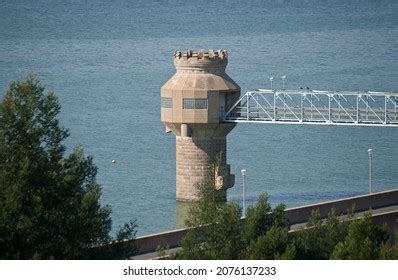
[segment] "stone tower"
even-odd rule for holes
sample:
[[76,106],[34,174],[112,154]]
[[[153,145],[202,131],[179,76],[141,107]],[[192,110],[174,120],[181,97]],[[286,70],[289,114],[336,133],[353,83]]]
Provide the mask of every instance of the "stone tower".
[[234,175],[230,174],[230,167],[226,162],[226,136],[236,125],[232,123],[222,123],[222,119],[225,113],[238,99],[240,95],[240,88],[225,72],[228,60],[228,53],[224,50],[212,51],[214,50],[194,52],[190,50],[184,53],[177,50],[174,54],[174,64],[177,72],[161,87],[161,121],[165,124],[167,132],[173,132],[176,136],[176,199],[182,201],[190,201],[198,199],[196,184],[206,178],[210,166],[214,163],[215,159],[219,158],[220,169],[218,173],[218,187],[229,188],[233,186],[235,180]]

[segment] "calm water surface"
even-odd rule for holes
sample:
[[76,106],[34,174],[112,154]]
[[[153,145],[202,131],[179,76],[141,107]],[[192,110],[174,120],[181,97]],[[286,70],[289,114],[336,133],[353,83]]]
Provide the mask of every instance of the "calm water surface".
[[[47,88],[58,93],[62,106],[62,124],[70,129],[71,135],[67,143],[70,150],[76,144],[83,145],[87,154],[92,154],[99,168],[98,181],[103,185],[103,203],[112,205],[115,228],[131,218],[139,219],[139,235],[181,226],[186,204],[175,203],[175,136],[164,134],[164,128],[160,120],[160,87],[175,71],[172,61],[172,54],[175,49],[227,49],[230,55],[227,72],[242,87],[242,91],[268,86],[269,76],[275,76],[274,87],[281,87],[280,75],[287,75],[287,87],[293,89],[305,86],[315,89],[398,91],[398,1],[240,1],[236,0],[216,1],[92,1],[74,0],[10,1],[0,0],[0,91],[2,96],[10,81],[24,77],[31,71],[36,72]],[[236,177],[237,185],[228,192],[228,200],[239,201],[241,197],[240,169],[247,169],[248,200],[253,203],[261,192],[269,192],[272,203],[282,202],[294,206],[367,192],[368,147],[374,150],[374,190],[395,189],[398,185],[398,128],[313,126],[254,124],[239,124],[228,137],[228,160]],[[110,162],[114,159],[118,162],[114,165]]]

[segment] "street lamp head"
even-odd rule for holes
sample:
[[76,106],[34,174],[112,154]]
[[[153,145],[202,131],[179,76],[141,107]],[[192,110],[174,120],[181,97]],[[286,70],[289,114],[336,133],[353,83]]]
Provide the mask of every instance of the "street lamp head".
[[373,150],[372,149],[368,149],[368,154],[371,155]]
[[243,177],[246,173],[246,169],[242,169],[241,172]]
[[271,76],[269,79],[271,81],[273,81],[274,77]]
[[280,78],[285,79],[286,79],[286,76],[284,75]]

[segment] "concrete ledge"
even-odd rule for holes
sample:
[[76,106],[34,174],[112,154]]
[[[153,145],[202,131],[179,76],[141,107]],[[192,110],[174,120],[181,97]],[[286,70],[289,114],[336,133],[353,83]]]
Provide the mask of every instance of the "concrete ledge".
[[398,203],[398,189],[393,189],[395,190],[390,190],[381,192],[363,195],[340,199],[324,202],[303,206],[291,208],[286,209],[287,218],[292,224],[301,223],[307,221],[310,216],[312,212],[318,209],[320,214],[321,218],[325,218],[333,207],[337,215],[342,215],[347,214],[349,209],[355,207],[354,211],[359,212],[366,211],[370,209],[375,209],[388,206],[397,205]]
[[146,235],[135,238],[135,244],[137,247],[139,253],[143,253],[156,251],[157,247],[167,247],[172,248],[179,247],[181,241],[183,237],[187,232],[189,228],[181,228],[183,229],[172,230],[164,232]]

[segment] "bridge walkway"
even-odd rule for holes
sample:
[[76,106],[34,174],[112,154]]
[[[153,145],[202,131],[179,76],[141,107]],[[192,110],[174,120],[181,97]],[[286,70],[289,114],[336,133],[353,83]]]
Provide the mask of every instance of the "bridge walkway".
[[376,126],[398,127],[398,93],[390,92],[360,91],[331,91],[309,90],[280,90],[259,89],[247,92],[243,95],[225,112],[220,112],[220,117],[223,122],[232,122],[295,124],[347,125]]

